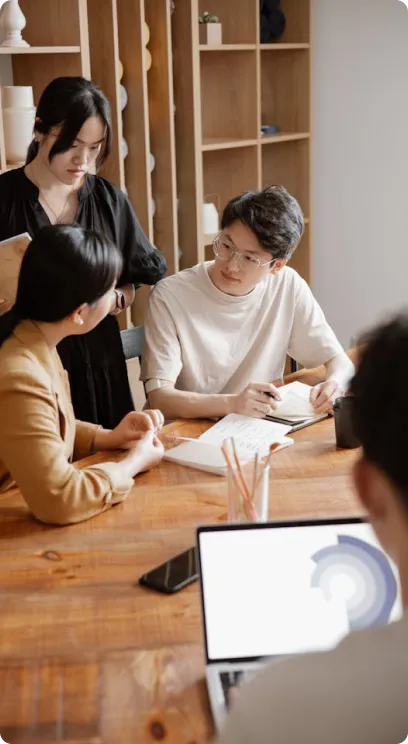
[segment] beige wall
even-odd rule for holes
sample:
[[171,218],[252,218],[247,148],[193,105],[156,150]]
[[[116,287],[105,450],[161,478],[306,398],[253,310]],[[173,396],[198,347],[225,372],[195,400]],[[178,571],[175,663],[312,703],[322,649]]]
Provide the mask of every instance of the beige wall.
[[314,233],[313,252],[313,289],[343,343],[347,345],[359,329],[408,301],[408,10],[400,0],[314,0],[313,108],[314,151],[313,160]]

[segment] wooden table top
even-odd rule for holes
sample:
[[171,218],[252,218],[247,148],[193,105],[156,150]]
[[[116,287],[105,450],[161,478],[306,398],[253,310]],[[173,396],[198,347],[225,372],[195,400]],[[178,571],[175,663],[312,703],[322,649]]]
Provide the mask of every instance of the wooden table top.
[[[198,582],[175,595],[161,595],[137,585],[139,575],[194,544],[196,526],[227,521],[226,479],[163,461],[157,469],[137,477],[133,491],[126,502],[87,522],[67,527],[49,527],[34,521],[17,490],[0,495],[0,615],[0,734],[8,744],[54,743],[77,744],[150,744],[160,741],[170,744],[203,744],[211,740],[213,729],[204,680],[204,662]],[[361,515],[361,510],[353,493],[350,471],[356,452],[335,450],[333,421],[328,420],[293,434],[296,444],[274,455],[271,471],[270,519]],[[210,425],[203,422],[175,422],[166,429],[184,436],[197,436]],[[106,458],[102,453],[83,462],[95,462]]]

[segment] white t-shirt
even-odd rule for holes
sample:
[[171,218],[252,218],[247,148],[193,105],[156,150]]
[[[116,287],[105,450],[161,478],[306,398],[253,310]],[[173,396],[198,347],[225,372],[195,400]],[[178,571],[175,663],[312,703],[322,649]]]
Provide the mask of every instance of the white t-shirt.
[[228,295],[215,287],[208,274],[209,261],[161,280],[150,293],[148,313],[145,322],[145,345],[142,357],[141,380],[161,379],[175,383],[175,387],[180,390],[209,394],[241,392],[250,382],[271,382],[282,377],[287,354],[306,367],[314,367],[326,362],[343,351],[306,282],[291,268],[285,267],[276,275],[270,274],[247,295],[240,297]]
[[270,665],[248,684],[243,686],[219,739],[219,744],[398,744],[408,741],[408,614],[402,620],[384,627],[356,633],[349,636],[333,651],[302,656]]

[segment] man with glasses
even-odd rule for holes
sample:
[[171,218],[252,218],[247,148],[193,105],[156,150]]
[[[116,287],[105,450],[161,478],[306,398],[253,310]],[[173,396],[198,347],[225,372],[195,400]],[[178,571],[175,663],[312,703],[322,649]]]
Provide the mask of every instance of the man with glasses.
[[299,203],[281,186],[272,186],[260,191],[248,192],[232,199],[222,214],[222,230],[213,243],[214,259],[166,278],[157,284],[150,294],[148,311],[145,323],[145,340],[141,375],[151,406],[162,410],[166,419],[179,418],[219,417],[233,412],[261,418],[273,411],[280,396],[277,381],[282,379],[287,354],[305,367],[314,367],[325,364],[327,379],[312,390],[311,399],[317,415],[330,410],[334,399],[342,394],[353,372],[353,366],[332,331],[305,281],[287,265],[302,237],[304,221]]

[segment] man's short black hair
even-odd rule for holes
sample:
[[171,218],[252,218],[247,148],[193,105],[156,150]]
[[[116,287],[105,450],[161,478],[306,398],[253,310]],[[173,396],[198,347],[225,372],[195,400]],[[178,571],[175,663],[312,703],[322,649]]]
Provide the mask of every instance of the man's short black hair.
[[408,431],[407,427],[408,411],[408,313],[404,312],[378,327],[362,338],[362,351],[356,374],[352,380],[350,392],[354,395],[353,408],[353,428],[362,445],[364,457],[382,470],[395,485],[408,512]]
[[270,253],[274,259],[289,260],[297,247],[302,236],[304,228],[304,217],[300,206],[296,199],[282,186],[269,186],[259,191],[248,191],[232,199],[226,206],[223,213],[221,225],[223,229],[227,228],[235,222],[239,221],[251,229],[264,249]]

